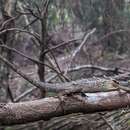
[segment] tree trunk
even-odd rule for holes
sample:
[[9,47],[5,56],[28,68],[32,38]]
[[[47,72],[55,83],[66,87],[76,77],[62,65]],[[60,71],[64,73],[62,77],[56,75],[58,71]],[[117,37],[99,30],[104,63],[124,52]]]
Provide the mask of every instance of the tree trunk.
[[[9,77],[10,71],[7,65],[1,61],[0,62],[0,76],[1,88],[0,86],[1,92],[1,98],[0,96],[1,102],[7,102],[7,100],[13,100],[12,97],[12,96],[9,86]],[[6,23],[4,27],[2,27],[2,24],[6,21],[12,18],[12,14],[14,6],[14,0],[3,0],[5,1],[1,1],[1,7],[2,5],[1,10],[2,14],[1,25],[1,31],[5,29],[14,28],[15,25],[14,20],[10,20],[12,21]],[[13,43],[14,39],[14,32],[7,32],[1,35],[0,36],[1,44],[4,44],[8,46],[12,47],[14,42]],[[0,48],[0,54],[6,58],[7,60],[11,62],[12,60],[12,56],[11,51],[6,49]]]
[[[45,3],[44,7],[46,8],[42,10],[44,11],[42,13],[44,14],[41,14],[41,21],[40,19],[41,25],[41,41],[40,45],[41,49],[40,52],[39,61],[40,61],[44,64],[45,62],[45,54],[42,52],[46,51],[44,50],[47,49],[47,42],[46,44],[47,40],[46,41],[47,33],[47,19],[48,9],[48,5],[45,5],[48,3]],[[42,65],[39,64],[38,67],[38,72],[39,78],[41,82],[45,82],[45,65]],[[46,93],[45,91],[41,90],[41,97],[45,97]]]

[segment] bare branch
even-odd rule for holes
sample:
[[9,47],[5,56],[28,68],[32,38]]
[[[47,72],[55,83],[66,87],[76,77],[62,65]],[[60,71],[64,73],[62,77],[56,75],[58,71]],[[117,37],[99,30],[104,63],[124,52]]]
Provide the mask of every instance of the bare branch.
[[51,0],[45,0],[44,2],[43,9],[41,13],[41,17],[44,18],[46,15],[47,11],[50,1]]
[[4,29],[5,26],[9,23],[20,17],[20,15],[16,15],[18,16],[12,17],[9,19],[5,21],[3,21],[5,22],[1,25],[0,30]]
[[[30,94],[34,91],[38,89],[39,88],[33,87],[29,89],[17,97],[12,101],[17,102],[18,102],[25,97]],[[55,77],[53,76],[51,77],[47,79],[46,78],[46,82],[52,81],[51,80]]]
[[15,66],[7,60],[0,55],[0,60],[1,60],[5,63],[13,70],[18,74],[29,82],[33,85],[37,87],[42,90],[44,89],[39,83],[39,82],[34,80],[23,73],[21,70],[17,69],[17,67]]
[[36,33],[32,33],[26,30],[21,29],[17,28],[11,28],[7,29],[0,31],[0,35],[3,35],[1,34],[5,33],[9,31],[13,31],[22,32],[26,33],[32,36],[38,40],[40,43],[41,41],[40,40],[40,36]]
[[63,41],[65,42],[60,43],[57,45],[44,51],[43,54],[45,54],[49,52],[57,49],[63,46],[67,45],[76,41],[82,40],[78,38],[79,39],[74,39],[67,41]]
[[30,14],[36,18],[40,20],[42,19],[40,18],[42,17],[38,16],[38,14],[36,14],[33,10],[33,9],[27,7],[24,9],[27,9]]
[[47,67],[58,74],[58,75],[62,76],[62,73],[58,72],[55,68],[48,65],[36,59],[30,57],[17,50],[14,48],[9,47],[3,44],[4,45],[0,45],[0,47],[5,48],[14,52],[20,55],[21,56],[26,58],[36,64],[39,65],[39,64]]
[[67,68],[65,72],[66,75],[68,71],[68,70],[70,67],[72,62],[77,54],[78,52],[79,54],[79,52],[86,42],[88,40],[89,36],[90,36],[97,30],[95,28],[93,29],[88,33],[87,33],[82,42],[73,53],[71,59],[71,60],[68,67]]
[[77,70],[85,69],[90,68],[88,69],[93,69],[107,72],[113,72],[111,73],[116,74],[120,73],[121,74],[125,72],[122,70],[117,69],[119,68],[108,68],[100,66],[94,65],[80,65],[82,66],[78,66],[74,68],[69,68],[68,72],[79,71]]

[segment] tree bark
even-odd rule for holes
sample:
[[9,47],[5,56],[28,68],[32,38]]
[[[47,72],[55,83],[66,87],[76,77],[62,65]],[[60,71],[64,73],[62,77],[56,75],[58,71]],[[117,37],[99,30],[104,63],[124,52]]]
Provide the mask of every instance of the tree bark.
[[117,92],[119,91],[116,91],[112,92],[107,92],[91,93],[87,93],[84,95],[83,95],[80,93],[72,95],[66,95],[58,97],[51,97],[38,100],[25,102],[15,103],[1,104],[0,109],[0,125],[13,125],[20,124],[37,121],[40,120],[48,120],[54,117],[59,116],[66,115],[66,114],[82,112],[85,113],[90,113],[95,112],[115,110],[121,108],[128,107],[130,104],[130,94],[123,91]]
[[[46,1],[44,7],[46,8],[42,10],[44,12],[41,12],[41,21],[40,19],[41,27],[41,41],[40,46],[41,48],[39,57],[39,61],[40,61],[44,64],[45,64],[45,59],[46,55],[44,53],[45,49],[47,49],[46,37],[47,35],[47,20],[48,6],[46,5]],[[38,68],[38,72],[39,78],[41,82],[45,82],[45,66],[43,65],[40,65],[39,63]],[[42,89],[41,92],[41,97],[45,97],[46,95],[46,91]]]
[[[0,61],[0,76],[1,88],[0,88],[2,92],[0,92],[4,94],[3,96],[2,94],[1,101],[3,102],[7,102],[7,100],[13,100],[12,97],[11,91],[9,87],[9,77],[10,71],[8,66],[4,63]],[[5,29],[14,28],[15,24],[13,19],[9,22],[7,22],[3,27],[3,23],[5,23],[7,21],[12,18],[12,13],[14,8],[14,4],[15,0],[3,0],[5,1],[1,1],[1,10],[2,14],[1,27],[1,31]],[[1,35],[0,36],[0,41],[1,41],[0,43],[12,47],[14,42],[13,43],[14,37],[14,32],[7,32]],[[12,55],[11,51],[6,49],[0,48],[0,54],[5,57],[8,61],[12,62]],[[5,96],[6,94],[6,98]]]

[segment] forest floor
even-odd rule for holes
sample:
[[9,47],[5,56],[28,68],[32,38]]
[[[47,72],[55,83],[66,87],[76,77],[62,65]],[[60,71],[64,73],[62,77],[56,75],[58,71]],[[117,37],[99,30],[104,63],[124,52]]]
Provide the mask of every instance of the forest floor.
[[[108,67],[108,68],[118,68],[127,72],[127,71],[130,71],[130,58],[127,55],[122,55],[122,56],[115,56],[115,55],[110,55],[106,57],[105,55],[104,57],[100,57],[97,63],[94,63],[92,65],[99,65],[104,67]],[[10,78],[10,86],[12,90],[15,90],[13,92],[14,97],[16,97],[19,95],[23,92],[29,89],[29,88],[31,88],[31,85],[26,81],[22,78],[19,75],[12,71],[12,73],[11,73],[11,78]],[[22,66],[20,68],[22,70],[23,73],[27,74],[27,76],[28,76],[36,80],[38,80],[38,75],[37,75],[37,66],[32,64],[31,65]],[[69,58],[60,58],[57,60],[60,67],[61,67],[62,70],[65,70],[69,63],[69,61],[65,60]],[[76,60],[73,62],[73,64],[77,64],[77,65],[84,65],[84,64],[89,64],[86,62],[86,63],[82,63],[82,61],[86,61],[84,60],[85,59],[85,57],[83,57],[80,55],[80,56],[78,56],[78,59],[81,59],[76,61]],[[86,74],[85,75],[84,77],[80,77],[80,78],[88,78],[88,77],[85,77],[86,76]],[[85,73],[87,73],[88,72],[89,73],[89,71],[88,70],[85,71]],[[77,79],[77,77],[79,78],[79,76],[76,77],[75,75],[76,79]],[[76,63],[78,61],[78,63]],[[81,61],[80,63],[79,61]],[[75,78],[73,80],[75,80]],[[88,76],[89,74],[87,75]],[[75,62],[75,63],[74,62]],[[76,75],[76,74],[75,74]],[[48,76],[47,76],[48,77]],[[35,95],[35,94],[34,95]]]
[[[130,60],[129,56],[125,55],[119,55],[109,54],[109,55],[102,57],[96,60],[96,62],[92,64],[110,68],[116,68],[116,67],[122,70],[129,71],[130,71]],[[15,98],[19,96],[21,94],[25,92],[33,86],[31,85],[17,74],[16,73],[12,71],[10,82],[10,86],[12,91]],[[123,115],[122,113],[126,111],[124,110],[118,110],[120,111],[115,111],[103,113],[104,114],[103,117],[98,114],[85,115],[81,114],[81,116],[85,121],[85,119],[89,119],[90,122],[93,121],[97,122],[95,124],[100,126],[100,123],[105,121],[104,120],[102,120],[102,118],[109,122],[112,125],[116,127],[120,127],[122,126],[117,125],[119,126],[114,125],[116,124],[115,119],[119,113],[119,115]],[[27,74],[27,76],[31,77],[36,80],[38,80],[37,70],[37,66],[32,64],[31,65],[21,66],[20,69],[21,69],[23,73]],[[62,70],[65,70],[68,64],[69,64],[69,60],[68,58],[61,58],[61,57],[57,59],[57,60]],[[39,90],[38,90],[36,91],[35,91],[24,98],[21,100],[31,100],[39,98]],[[79,55],[77,58],[81,60],[76,60],[72,63],[79,65],[90,64],[90,62],[84,62],[86,57],[82,55]],[[103,123],[103,125],[97,129],[103,130],[108,128],[107,124],[105,123]],[[79,77],[79,73],[75,73],[74,76],[74,80],[78,78],[82,78],[83,75],[80,75]],[[129,114],[128,114],[124,116],[120,116],[118,121],[122,120],[125,118],[129,118]],[[88,68],[87,70],[83,72],[88,73],[88,76],[89,74]],[[85,129],[87,124],[81,124],[85,127]],[[53,118],[49,123],[50,125],[52,121],[53,123]],[[79,118],[78,114],[77,117]],[[75,118],[72,119],[75,120]],[[61,119],[56,119],[59,120]],[[81,71],[80,73],[82,73]],[[86,74],[84,75],[86,76]],[[121,127],[123,128],[123,126]],[[54,119],[55,121],[55,118]],[[68,118],[67,119],[68,121]],[[97,119],[99,120],[96,120]]]

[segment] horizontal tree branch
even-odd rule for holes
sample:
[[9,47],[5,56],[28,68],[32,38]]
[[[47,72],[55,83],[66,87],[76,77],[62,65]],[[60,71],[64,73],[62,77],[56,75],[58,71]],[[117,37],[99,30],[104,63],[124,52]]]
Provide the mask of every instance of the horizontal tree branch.
[[81,65],[73,68],[69,68],[68,72],[69,71],[70,72],[77,71],[83,69],[89,69],[103,71],[108,72],[112,72],[114,74],[121,74],[125,72],[126,71],[121,70],[117,68],[108,68],[101,66],[94,65],[88,64],[86,65]]
[[109,92],[89,93],[85,93],[83,96],[80,92],[76,94],[72,95],[63,95],[59,97],[51,97],[33,101],[29,101],[25,102],[15,103],[1,104],[0,107],[0,125],[11,125],[22,124],[36,121],[41,120],[48,120],[54,117],[59,116],[65,115],[67,114],[80,112],[84,113],[88,113],[104,111],[108,111],[117,109],[127,107],[130,105],[130,94],[123,91],[117,92],[119,91],[111,91],[113,92]]
[[8,28],[10,29],[5,29],[1,31],[0,30],[0,35],[1,35],[7,32],[12,31],[21,32],[26,33],[34,37],[35,39],[36,37],[36,41],[37,39],[39,43],[40,41],[41,43],[39,34],[35,33],[32,33],[26,30],[21,29],[17,28]]
[[82,39],[80,38],[81,39],[77,38],[79,39],[72,39],[67,41],[61,42],[63,43],[58,43],[58,45],[54,46],[53,47],[48,49],[43,52],[43,54],[45,54],[51,51],[53,51],[60,48],[61,47],[62,47],[71,43],[75,43],[73,42],[78,41]]

